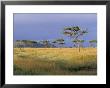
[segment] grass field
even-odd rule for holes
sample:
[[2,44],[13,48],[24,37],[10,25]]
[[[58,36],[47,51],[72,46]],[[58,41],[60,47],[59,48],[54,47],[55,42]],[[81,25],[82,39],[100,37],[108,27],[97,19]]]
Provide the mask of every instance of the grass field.
[[96,75],[97,73],[97,49],[95,48],[82,48],[80,52],[78,52],[78,48],[24,48],[20,49],[18,48],[14,48],[14,75]]

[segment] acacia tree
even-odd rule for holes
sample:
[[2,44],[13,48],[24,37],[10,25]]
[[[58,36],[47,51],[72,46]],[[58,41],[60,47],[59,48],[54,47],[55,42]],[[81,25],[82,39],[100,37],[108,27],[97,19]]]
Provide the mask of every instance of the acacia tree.
[[80,48],[83,47],[84,40],[73,40],[74,46],[79,48],[79,52],[80,52]]
[[83,47],[83,43],[86,42],[84,40],[80,40],[80,47]]
[[[63,33],[65,35],[66,35],[71,38],[72,41],[75,41],[73,42],[74,44],[74,46],[79,46],[76,44],[80,44],[76,42],[74,42],[80,40],[81,37],[84,37],[82,36],[89,32],[87,30],[86,28],[85,30],[80,28],[81,27],[76,26],[74,27],[65,27]],[[79,52],[80,52],[80,51],[79,50]]]
[[26,47],[27,47],[28,40],[22,40],[23,44],[24,42],[23,46]]
[[64,39],[60,38],[61,39],[57,39],[56,41],[59,46],[60,44],[62,48],[64,45],[65,44]]
[[24,42],[24,47],[31,47],[31,41],[29,40],[22,40],[23,44]]
[[31,40],[27,40],[26,43],[27,45],[28,43],[28,46],[32,48],[33,46],[34,48],[34,43],[36,43],[36,42]]
[[49,42],[51,41],[47,40],[43,40],[42,42],[43,44],[46,48],[50,47]]
[[89,43],[90,43],[90,47],[95,47],[97,42],[97,40],[90,40]]
[[56,47],[57,47],[56,43],[57,45],[57,41],[55,40],[51,42],[53,43],[52,44]]
[[31,41],[31,47],[36,47],[37,41]]
[[19,47],[21,51],[23,47],[23,43],[24,44],[22,40],[16,40],[15,45],[18,49]]
[[35,47],[37,43],[37,41],[27,40],[22,40],[24,48],[25,47]]

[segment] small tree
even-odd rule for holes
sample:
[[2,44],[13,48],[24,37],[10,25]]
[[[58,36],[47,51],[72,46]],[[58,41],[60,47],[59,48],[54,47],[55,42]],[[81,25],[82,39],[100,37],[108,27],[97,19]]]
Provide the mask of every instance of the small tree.
[[97,41],[98,40],[90,40],[89,43],[90,43],[90,47],[96,47]]
[[57,45],[57,41],[55,40],[51,42],[53,43],[52,44],[56,47],[57,47],[56,43]]
[[81,43],[80,47],[83,47],[83,43],[86,41],[82,40],[80,42],[80,45]]
[[65,44],[64,39],[60,38],[61,39],[57,39],[56,41],[59,46],[60,44],[62,48],[64,45]]
[[16,40],[15,44],[16,42],[15,46],[16,45],[17,48],[20,48],[20,50],[24,47],[23,44],[22,40]]
[[48,40],[43,40],[42,42],[46,48],[50,47],[49,42]]
[[37,41],[31,41],[32,47],[36,47]]
[[84,42],[84,40],[80,40],[76,39],[78,40],[73,40],[74,46],[79,48],[79,53],[80,51],[80,47],[82,47],[82,45]]
[[25,47],[27,47],[27,44],[28,40],[22,40],[24,48]]

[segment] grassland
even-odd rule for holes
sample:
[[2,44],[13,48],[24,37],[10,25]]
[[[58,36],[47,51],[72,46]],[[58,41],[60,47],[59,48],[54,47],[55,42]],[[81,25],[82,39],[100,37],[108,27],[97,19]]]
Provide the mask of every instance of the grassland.
[[96,75],[97,73],[97,49],[95,48],[82,48],[80,52],[78,52],[78,48],[24,48],[20,49],[18,48],[14,48],[14,75]]

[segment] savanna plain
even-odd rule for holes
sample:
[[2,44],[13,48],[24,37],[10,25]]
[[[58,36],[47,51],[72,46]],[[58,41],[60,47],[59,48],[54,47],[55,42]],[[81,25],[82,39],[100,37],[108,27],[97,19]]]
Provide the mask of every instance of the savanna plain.
[[21,48],[23,49],[18,48],[14,48],[14,75],[96,75],[97,73],[97,48],[81,48],[80,53],[78,49],[79,48]]

